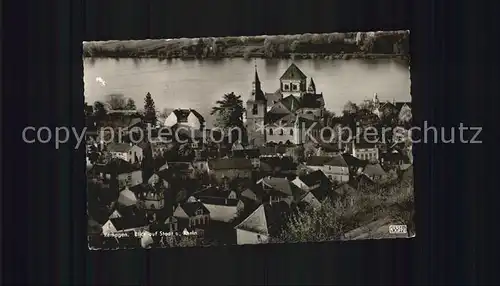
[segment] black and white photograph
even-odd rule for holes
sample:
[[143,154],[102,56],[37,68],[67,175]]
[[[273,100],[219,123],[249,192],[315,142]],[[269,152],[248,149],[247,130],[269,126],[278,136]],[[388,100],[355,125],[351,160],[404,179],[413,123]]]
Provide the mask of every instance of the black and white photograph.
[[85,113],[88,237],[89,249],[96,250],[184,247],[207,247],[229,245],[318,242],[372,239],[409,239],[415,237],[412,135],[412,115],[409,41],[411,32],[406,31],[366,31],[342,33],[189,38],[83,42]]

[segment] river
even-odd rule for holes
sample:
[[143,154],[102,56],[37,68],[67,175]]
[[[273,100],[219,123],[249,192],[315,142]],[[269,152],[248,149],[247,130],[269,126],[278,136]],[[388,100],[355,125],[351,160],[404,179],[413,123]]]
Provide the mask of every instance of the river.
[[[254,73],[254,67],[256,63],[263,90],[267,92],[278,90],[280,77],[293,60],[248,60],[240,58],[216,60],[185,60],[177,59],[160,61],[156,59],[96,59],[84,58],[84,74],[85,100],[90,104],[98,100],[103,100],[107,94],[119,93],[134,100],[138,108],[143,108],[145,93],[150,92],[158,110],[177,108],[192,108],[198,110],[208,122],[212,121],[209,114],[212,106],[226,93],[233,92],[241,96],[244,101],[248,100]],[[410,76],[408,66],[390,59],[364,60],[332,60],[317,59],[313,60],[295,60],[296,65],[309,77],[313,78],[318,92],[323,93],[327,109],[339,114],[347,101],[358,103],[365,99],[371,99],[376,91],[380,100],[411,101],[410,92]],[[98,81],[99,76],[105,81],[105,85]]]

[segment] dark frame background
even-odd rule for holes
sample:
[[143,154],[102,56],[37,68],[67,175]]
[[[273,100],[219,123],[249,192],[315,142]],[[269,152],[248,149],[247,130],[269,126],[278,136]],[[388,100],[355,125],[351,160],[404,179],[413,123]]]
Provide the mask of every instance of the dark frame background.
[[[483,256],[494,248],[486,243],[492,236],[477,230],[478,226],[494,226],[493,218],[486,214],[494,199],[489,198],[490,205],[478,200],[499,188],[488,171],[495,168],[496,152],[484,152],[495,149],[486,133],[494,129],[488,113],[493,111],[495,70],[490,67],[499,57],[486,49],[490,46],[487,36],[493,33],[494,2],[481,7],[446,1],[197,1],[96,0],[78,1],[60,0],[49,2],[32,0],[28,3],[9,1],[3,2],[4,26],[2,45],[2,160],[3,278],[6,283],[39,283],[111,285],[118,284],[225,284],[425,284],[429,283],[472,284],[486,283],[495,273],[488,270],[492,261]],[[136,251],[88,251],[86,246],[84,149],[73,150],[74,142],[56,150],[49,144],[28,145],[21,141],[21,130],[26,126],[73,126],[83,128],[83,86],[82,41],[96,40],[305,33],[387,30],[409,29],[411,33],[413,113],[419,126],[424,120],[437,126],[457,126],[459,122],[472,126],[483,126],[482,145],[415,145],[415,174],[417,217],[417,237],[410,240],[394,240],[286,245],[275,245]]]

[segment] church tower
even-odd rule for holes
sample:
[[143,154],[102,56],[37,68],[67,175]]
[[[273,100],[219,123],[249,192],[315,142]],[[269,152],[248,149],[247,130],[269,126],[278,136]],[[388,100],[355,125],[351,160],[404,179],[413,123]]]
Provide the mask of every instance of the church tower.
[[285,97],[291,95],[295,96],[296,98],[300,98],[307,90],[306,84],[307,77],[293,62],[283,74],[280,79],[280,90],[281,94]]
[[246,104],[246,126],[248,137],[248,143],[252,145],[259,146],[265,144],[265,136],[264,121],[267,108],[267,101],[263,92],[257,70],[257,66],[255,64],[255,69],[254,80],[252,84],[252,89],[250,98]]

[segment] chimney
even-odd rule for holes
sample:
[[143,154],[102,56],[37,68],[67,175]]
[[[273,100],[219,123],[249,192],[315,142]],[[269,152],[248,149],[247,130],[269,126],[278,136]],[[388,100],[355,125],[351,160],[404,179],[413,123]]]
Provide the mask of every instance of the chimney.
[[394,97],[392,103],[395,104],[396,102],[395,98]]

